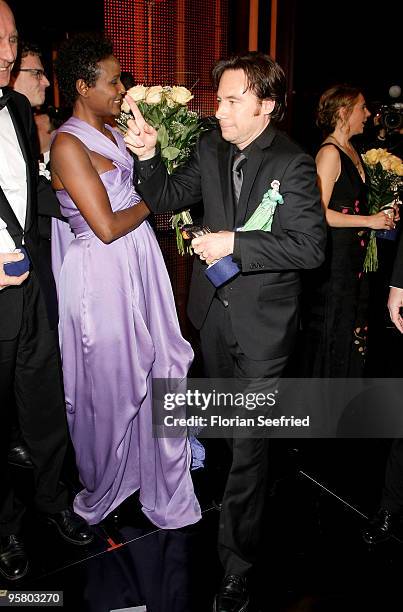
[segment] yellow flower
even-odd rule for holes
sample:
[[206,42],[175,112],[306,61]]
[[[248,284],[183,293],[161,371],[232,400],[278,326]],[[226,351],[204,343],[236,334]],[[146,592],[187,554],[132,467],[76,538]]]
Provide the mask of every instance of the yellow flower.
[[396,175],[401,176],[403,177],[403,162],[399,161],[401,162],[399,164],[395,166],[394,171]]
[[380,160],[380,161],[382,168],[387,171],[391,171],[392,167],[392,162],[390,158],[384,158]]
[[378,149],[372,149],[368,151],[362,156],[365,163],[369,165],[374,165],[378,162],[379,156]]
[[145,102],[148,104],[157,104],[161,102],[162,97],[163,87],[159,85],[158,86],[154,86],[147,88],[146,94],[145,97]]
[[167,97],[171,99],[175,104],[185,105],[194,97],[188,89],[184,87],[180,86],[173,86]]
[[392,163],[392,165],[398,164],[402,162],[402,160],[398,157],[396,155],[392,155],[391,153],[390,159]]
[[[126,93],[130,95],[130,96],[136,103],[145,99],[145,94],[147,90],[147,88],[143,85],[138,85],[129,89]],[[130,108],[127,102],[124,100],[122,104],[122,111],[126,113],[130,113]]]

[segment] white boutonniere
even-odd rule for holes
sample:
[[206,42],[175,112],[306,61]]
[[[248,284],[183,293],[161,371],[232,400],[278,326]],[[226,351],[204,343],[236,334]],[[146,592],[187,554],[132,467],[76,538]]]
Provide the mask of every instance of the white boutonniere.
[[43,162],[39,162],[39,175],[44,176],[46,179],[50,181],[51,179],[51,175],[49,171],[46,167],[46,164]]
[[279,180],[273,180],[268,191],[263,195],[262,200],[257,208],[251,217],[239,231],[261,230],[266,231],[271,231],[271,228],[274,214],[278,204],[283,204],[284,200],[279,190],[280,184]]

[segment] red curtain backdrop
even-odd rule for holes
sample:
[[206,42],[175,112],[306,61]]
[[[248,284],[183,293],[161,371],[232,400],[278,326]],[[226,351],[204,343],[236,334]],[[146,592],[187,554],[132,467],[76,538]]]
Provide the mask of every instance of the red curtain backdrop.
[[228,0],[105,0],[105,30],[114,42],[115,53],[121,63],[122,70],[129,71],[133,74],[137,83],[148,85],[165,85],[180,84],[192,89],[195,96],[192,107],[204,115],[213,114],[215,105],[215,95],[210,83],[210,71],[215,61],[227,53],[228,7]]

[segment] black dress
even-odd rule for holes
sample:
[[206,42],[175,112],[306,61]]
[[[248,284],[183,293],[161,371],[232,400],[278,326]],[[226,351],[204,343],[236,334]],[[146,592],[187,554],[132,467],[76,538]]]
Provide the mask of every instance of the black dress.
[[[367,245],[368,231],[358,228],[340,228],[328,227],[328,239],[325,263],[318,269],[306,274],[303,301],[303,344],[302,375],[308,377],[361,377],[363,373],[367,327],[367,314],[368,298],[367,279],[363,271],[363,267]],[[341,172],[335,184],[328,208],[345,214],[368,214],[367,205],[366,186],[351,158],[338,147],[341,163]],[[334,143],[324,143],[321,147],[329,145]]]

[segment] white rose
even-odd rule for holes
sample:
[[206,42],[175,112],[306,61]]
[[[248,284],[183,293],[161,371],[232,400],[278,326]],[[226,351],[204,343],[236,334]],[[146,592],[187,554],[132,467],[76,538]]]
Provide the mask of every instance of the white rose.
[[[144,85],[138,85],[129,89],[126,93],[129,94],[132,99],[136,102],[142,101],[144,100],[147,89]],[[124,100],[121,107],[122,111],[126,113],[130,113],[130,108],[127,102]]]
[[169,96],[174,103],[182,105],[185,105],[194,97],[188,89],[184,87],[180,86],[173,86]]
[[163,89],[163,97],[168,107],[172,107],[176,106],[176,102],[172,99],[172,87],[170,86],[165,86]]
[[146,98],[145,97],[147,89],[144,85],[138,85],[129,89],[127,92],[130,96],[135,102],[142,101]]
[[154,86],[147,88],[147,90],[145,96],[145,102],[148,104],[157,104],[161,102],[162,94],[163,90],[162,86]]

